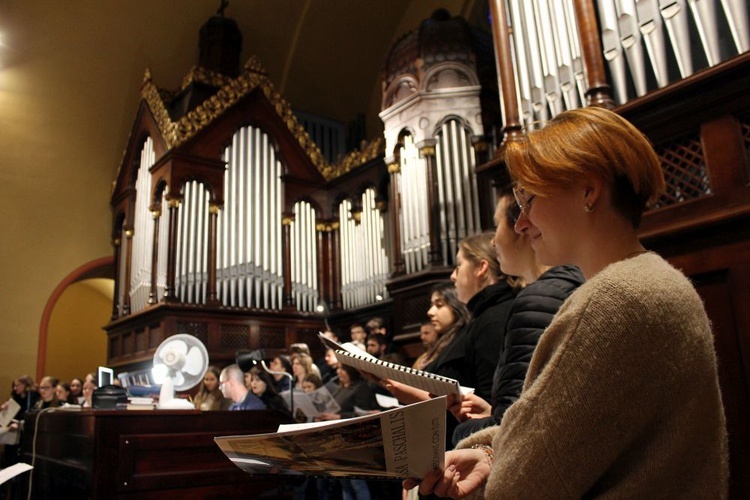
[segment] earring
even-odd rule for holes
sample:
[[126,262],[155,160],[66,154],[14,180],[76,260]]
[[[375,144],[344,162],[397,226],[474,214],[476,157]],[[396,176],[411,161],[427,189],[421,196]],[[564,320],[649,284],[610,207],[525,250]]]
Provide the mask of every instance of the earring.
[[587,202],[584,206],[584,208],[585,212],[590,213],[591,213],[594,211],[594,207],[592,203],[591,202]]

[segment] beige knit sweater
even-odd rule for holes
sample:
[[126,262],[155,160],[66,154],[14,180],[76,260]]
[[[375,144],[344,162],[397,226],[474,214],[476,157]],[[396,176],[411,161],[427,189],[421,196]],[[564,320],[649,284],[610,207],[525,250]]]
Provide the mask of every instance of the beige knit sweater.
[[596,496],[604,498],[725,498],[727,494],[728,466],[726,426],[718,383],[716,359],[710,325],[701,300],[687,279],[660,257],[649,252],[608,266],[570,296],[541,338],[530,364],[521,398],[507,411],[500,427],[488,428],[460,442],[459,449],[478,443],[493,444],[496,460],[486,485],[485,498],[576,498]]

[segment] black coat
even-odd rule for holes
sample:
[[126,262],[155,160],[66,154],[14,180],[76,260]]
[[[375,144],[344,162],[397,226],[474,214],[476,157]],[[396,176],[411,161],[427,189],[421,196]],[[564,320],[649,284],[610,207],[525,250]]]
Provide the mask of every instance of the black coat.
[[476,394],[485,399],[491,398],[492,378],[504,344],[504,328],[515,294],[507,282],[504,280],[484,288],[473,297],[467,305],[472,317],[470,321],[442,351],[434,361],[425,367],[425,371],[458,380],[462,386],[474,388]]
[[492,417],[470,420],[461,423],[455,431],[453,438],[454,443],[483,428],[494,425],[499,425],[505,412],[518,398],[521,392],[530,360],[540,337],[562,304],[573,291],[584,282],[584,277],[576,266],[558,266],[550,269],[541,275],[538,280],[524,288],[513,301],[505,328],[504,347],[494,373],[491,395]]

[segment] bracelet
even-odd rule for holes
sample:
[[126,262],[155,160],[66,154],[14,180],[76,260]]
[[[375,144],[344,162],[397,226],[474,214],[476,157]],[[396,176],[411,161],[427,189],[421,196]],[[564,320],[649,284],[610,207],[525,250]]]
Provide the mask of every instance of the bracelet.
[[484,444],[476,444],[472,446],[471,445],[471,449],[475,449],[480,450],[484,452],[487,460],[488,465],[491,467],[494,461],[494,451],[492,447]]

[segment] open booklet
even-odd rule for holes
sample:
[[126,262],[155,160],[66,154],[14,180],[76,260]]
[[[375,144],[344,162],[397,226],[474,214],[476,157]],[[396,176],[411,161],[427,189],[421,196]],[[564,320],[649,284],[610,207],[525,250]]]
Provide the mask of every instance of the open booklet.
[[364,372],[370,373],[380,378],[386,378],[412,386],[438,396],[453,394],[459,395],[474,392],[471,388],[461,387],[457,380],[416,369],[381,360],[349,344],[340,344],[320,334],[319,338],[326,348],[333,349],[338,361]]
[[21,409],[20,405],[11,397],[5,404],[4,409],[0,413],[0,427],[6,427],[12,422],[16,415]]
[[[320,415],[322,413],[339,413],[341,409],[340,406],[326,387],[323,386],[309,393],[297,390],[294,390],[293,397],[295,415],[300,412],[309,420]],[[279,393],[286,405],[291,411],[290,390]]]
[[216,437],[215,441],[230,460],[242,469],[251,474],[283,474],[337,477],[386,478],[422,478],[430,471],[444,466],[445,444],[446,398],[440,397],[372,415],[323,423],[299,424],[292,427],[282,426],[277,433],[240,436]]

